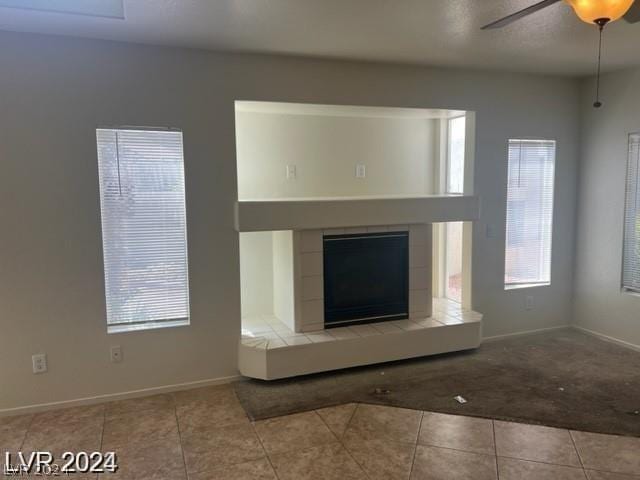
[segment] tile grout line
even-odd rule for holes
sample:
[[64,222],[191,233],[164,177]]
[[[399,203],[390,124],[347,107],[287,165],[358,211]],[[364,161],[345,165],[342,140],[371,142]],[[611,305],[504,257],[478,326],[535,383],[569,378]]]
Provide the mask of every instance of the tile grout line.
[[[262,460],[262,456],[261,458],[254,458],[254,459],[234,461],[230,463],[218,463],[213,466],[215,468],[226,468],[244,464],[260,460]],[[249,420],[249,423],[252,427],[255,434],[263,450],[264,456],[269,462],[271,464],[270,460],[269,455],[264,448],[260,439],[251,420]],[[213,427],[214,431],[220,429],[227,427],[235,427],[246,424],[242,423],[233,423],[231,424],[227,424],[220,427]],[[193,475],[198,474],[206,473],[208,471],[205,469],[203,470],[199,469],[196,471],[192,472]],[[277,417],[271,417],[274,418],[279,418]],[[287,452],[281,452],[284,453],[289,453]]]
[[345,434],[351,423],[352,421],[355,416],[356,412],[358,409],[360,405],[360,403],[358,402],[353,402],[355,403],[355,407],[345,427]]
[[[27,428],[26,428],[19,446],[18,445],[18,450],[21,451],[23,447],[26,440],[27,436],[30,431],[33,424],[35,418],[37,414],[33,414],[30,419]],[[13,452],[16,453],[18,452]]]
[[271,458],[264,445],[255,427],[255,422],[250,420],[250,424],[254,433],[254,434],[258,440],[258,441],[269,464],[277,480],[281,479],[280,478],[278,474],[276,469],[273,464]]
[[105,406],[102,417],[103,417],[102,422],[102,426],[100,438],[100,445],[99,450],[101,451],[103,450],[104,442],[104,437],[106,422],[107,409],[105,404]]
[[183,443],[182,434],[179,421],[177,414],[177,406],[175,402],[175,398],[171,397],[173,405],[173,409],[174,415],[176,422],[177,430],[180,446],[183,463],[185,474],[185,478],[188,480],[190,476],[187,468],[186,459]]
[[104,437],[106,422],[107,411],[106,404],[103,413],[102,427],[101,432],[100,441],[100,445],[99,449],[101,450],[103,449],[104,441]]
[[605,470],[593,468],[587,468],[589,469],[585,469],[585,475],[587,471],[592,471],[594,472],[610,474],[625,477],[629,477],[629,480],[635,480],[640,477],[640,476],[634,473],[626,473],[616,472],[608,470]]
[[[492,456],[494,454],[486,453],[481,453],[477,451],[464,450],[459,448],[446,447],[438,445],[428,444],[422,444],[418,443],[418,445],[425,447],[464,453],[481,456],[488,457]],[[576,466],[556,464],[541,461],[533,460],[529,460],[521,458],[504,456],[500,456],[499,458],[505,458],[523,461],[528,462],[539,463],[548,465],[561,466],[576,468],[581,468]]]
[[347,433],[347,428],[349,428],[349,425],[358,408],[358,404],[356,402],[356,408],[354,408],[352,413],[347,422],[347,424],[341,437],[338,437],[333,430],[332,431],[328,424],[322,417],[318,412],[318,410],[314,410],[324,425],[328,428],[331,433],[336,439],[340,445],[351,459],[358,467],[365,477],[371,480],[371,478],[367,472],[361,464],[357,461],[353,455],[349,450],[342,440],[344,438],[344,434]]
[[585,478],[588,478],[583,461],[578,450],[577,445],[570,430],[568,428],[569,437],[571,438],[573,446],[583,471]]
[[327,429],[334,438],[342,445],[341,439],[337,436],[329,426],[318,412],[317,410],[318,409],[310,411],[312,412],[319,418],[321,422]]
[[346,453],[354,462],[367,479],[372,480],[369,474],[368,473],[361,464],[357,461],[353,455],[345,445],[339,439],[339,442],[342,447]]
[[419,444],[420,434],[422,428],[423,420],[424,422],[425,411],[421,411],[420,424],[419,422],[418,434],[416,438],[416,442],[414,446],[413,454],[410,468],[409,473],[409,479],[410,479],[413,473],[416,458],[417,454],[417,448]]
[[[103,450],[104,440],[104,435],[106,423],[107,408],[106,405],[108,404],[104,404],[104,409],[102,417],[103,417],[101,433],[100,438],[100,445],[98,451],[102,452],[104,454]],[[96,474],[95,479],[99,479],[100,478],[100,474]]]
[[[495,439],[495,425],[492,420],[493,427],[494,443],[494,457],[496,461],[496,469],[497,477],[499,480],[498,459],[501,458],[505,458],[524,462],[528,462],[537,464],[569,468],[585,470],[583,466],[579,466],[562,464],[553,463],[516,457],[506,456],[505,455],[499,456],[497,454],[497,443]],[[482,453],[454,448],[441,446],[437,445],[425,444],[426,447],[448,450],[479,455],[490,456],[490,454]],[[430,413],[426,411],[423,413]]]
[[496,476],[497,480],[501,479],[500,478],[498,459],[497,450],[497,445],[495,427],[495,420],[491,419],[492,431],[493,432],[494,450],[496,469]]
[[[564,464],[552,463],[539,460],[534,460],[521,458],[502,455],[496,458],[503,458],[513,460],[517,460],[522,462],[526,462],[553,466],[570,468],[577,469],[583,469],[583,466],[570,465]],[[608,472],[611,473],[616,473],[614,472]]]
[[318,412],[317,410],[314,410],[323,423],[334,436],[337,440],[340,445],[348,455],[360,469],[364,475],[367,479],[372,480],[368,473],[361,464],[357,461],[353,455],[349,450],[344,443],[342,439],[347,430],[352,419],[359,405],[356,402],[356,406],[349,419],[347,422],[345,429],[341,437],[339,437],[332,430],[327,423]]
[[[269,457],[255,428],[255,422],[249,418],[245,409],[240,405],[247,421],[252,428],[253,432],[261,446],[262,450],[272,467]],[[175,402],[175,398],[173,398],[174,406],[173,405],[178,425],[178,432],[180,440],[180,444],[186,469],[186,459],[182,445],[182,437],[179,425],[179,421],[177,415],[177,408],[178,406]],[[259,460],[261,459],[254,459],[252,460],[241,460],[236,462],[215,464],[215,467],[229,467]],[[226,427],[232,427],[244,425],[244,422],[236,422],[220,425],[221,426],[212,427],[215,431]],[[198,470],[190,473],[195,474],[200,474],[207,471],[205,470]],[[234,399],[240,404],[234,389],[233,390]],[[187,472],[188,479],[192,476]],[[279,417],[271,417],[275,419]]]

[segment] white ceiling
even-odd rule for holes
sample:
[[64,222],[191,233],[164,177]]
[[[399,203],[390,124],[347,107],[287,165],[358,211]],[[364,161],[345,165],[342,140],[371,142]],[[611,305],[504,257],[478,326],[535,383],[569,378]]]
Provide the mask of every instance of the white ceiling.
[[[395,62],[579,75],[592,74],[596,65],[597,29],[579,21],[567,4],[561,2],[503,29],[480,31],[482,25],[533,3],[539,0],[125,0],[125,20],[7,8],[0,8],[0,30],[37,32],[165,45],[236,51],[263,52],[321,57]],[[640,65],[640,23],[632,25],[620,20],[605,29],[604,71]]]

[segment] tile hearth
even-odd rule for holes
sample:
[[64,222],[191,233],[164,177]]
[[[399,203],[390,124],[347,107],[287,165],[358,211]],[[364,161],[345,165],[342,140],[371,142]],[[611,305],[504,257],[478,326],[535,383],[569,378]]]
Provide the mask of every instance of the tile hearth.
[[432,316],[415,318],[297,333],[272,315],[242,319],[242,333],[238,354],[240,372],[247,377],[270,380],[358,366],[470,349],[478,347],[481,341],[482,314],[462,308],[458,303],[443,299],[434,299]]
[[[383,406],[352,403],[253,422],[244,413],[230,384],[175,393],[0,419],[0,453],[22,451],[37,445],[38,449],[116,451],[119,473],[101,475],[99,479],[174,480],[331,480],[335,479],[448,480],[640,480],[640,438],[598,434]],[[96,479],[96,475],[72,475],[68,478]]]
[[447,299],[433,298],[433,316],[425,318],[390,321],[335,328],[302,333],[295,332],[272,315],[259,316],[242,319],[242,336],[241,343],[246,346],[261,349],[276,349],[299,345],[328,342],[349,339],[391,334],[414,330],[420,330],[481,321],[482,317],[480,313],[464,309],[456,302]]

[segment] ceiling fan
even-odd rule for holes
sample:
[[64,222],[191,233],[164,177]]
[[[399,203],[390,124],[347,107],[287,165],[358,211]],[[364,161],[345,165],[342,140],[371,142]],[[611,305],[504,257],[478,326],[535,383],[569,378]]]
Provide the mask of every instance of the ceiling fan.
[[581,20],[599,28],[599,39],[598,62],[596,81],[596,99],[593,105],[596,109],[603,105],[599,100],[599,90],[602,44],[602,34],[604,26],[623,17],[628,23],[635,23],[640,22],[640,1],[630,0],[542,0],[528,7],[481,27],[482,30],[501,28],[549,6],[564,1],[570,5]]

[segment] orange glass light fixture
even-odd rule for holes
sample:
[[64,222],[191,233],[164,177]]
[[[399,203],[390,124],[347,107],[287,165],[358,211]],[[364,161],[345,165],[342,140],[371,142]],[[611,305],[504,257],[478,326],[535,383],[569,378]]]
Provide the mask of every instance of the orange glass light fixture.
[[566,0],[572,7],[579,18],[587,23],[605,24],[620,19],[629,9],[635,0]]
[[599,29],[599,39],[596,84],[595,101],[592,106],[599,108],[603,105],[599,98],[600,90],[600,80],[602,49],[602,36],[604,27],[609,23],[620,19],[630,8],[635,0],[565,0],[574,10],[578,17],[584,22],[597,25]]

